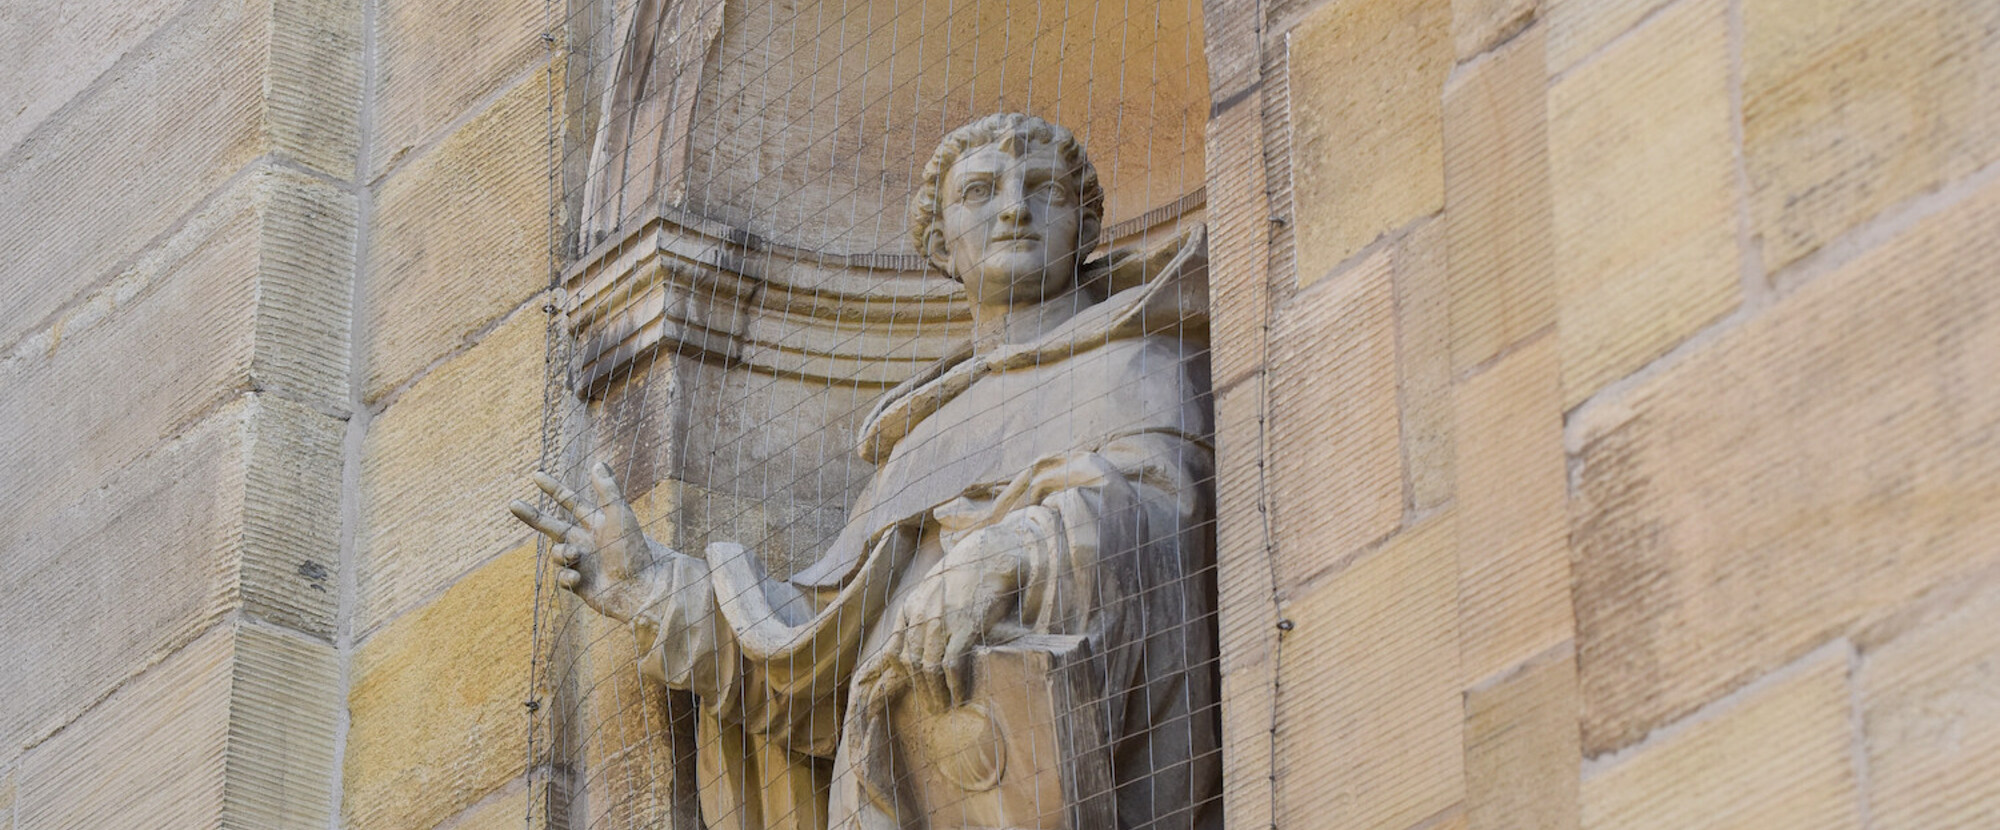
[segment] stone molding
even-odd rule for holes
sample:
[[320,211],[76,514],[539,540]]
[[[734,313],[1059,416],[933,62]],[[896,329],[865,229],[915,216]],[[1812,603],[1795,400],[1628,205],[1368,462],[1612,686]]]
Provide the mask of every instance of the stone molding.
[[[883,387],[894,385],[947,353],[969,336],[970,316],[959,285],[939,275],[914,253],[840,253],[811,250],[768,240],[743,229],[677,209],[665,209],[632,230],[597,245],[563,273],[556,302],[566,331],[576,338],[575,390],[584,399],[597,399],[665,351],[739,365],[751,370],[809,381]],[[1105,229],[1106,242],[1123,241],[1197,213],[1205,203],[1205,191],[1199,187],[1173,201]]]

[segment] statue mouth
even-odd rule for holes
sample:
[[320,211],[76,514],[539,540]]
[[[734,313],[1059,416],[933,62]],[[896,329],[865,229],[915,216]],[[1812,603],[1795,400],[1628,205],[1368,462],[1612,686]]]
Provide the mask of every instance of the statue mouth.
[[991,239],[995,242],[1037,242],[1041,241],[1041,235],[1032,233],[1013,233],[998,235]]

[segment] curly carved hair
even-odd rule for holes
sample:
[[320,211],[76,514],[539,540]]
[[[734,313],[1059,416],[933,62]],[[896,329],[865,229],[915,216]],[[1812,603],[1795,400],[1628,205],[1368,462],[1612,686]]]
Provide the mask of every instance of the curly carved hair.
[[1034,116],[1017,113],[1000,113],[986,116],[956,129],[944,137],[924,169],[921,186],[912,198],[908,210],[911,235],[917,251],[935,262],[939,253],[931,250],[929,239],[932,228],[941,218],[943,206],[941,187],[952,165],[967,152],[1014,137],[1022,139],[1024,143],[1040,143],[1053,147],[1064,165],[1074,173],[1080,216],[1081,253],[1087,254],[1094,247],[1102,225],[1104,194],[1095,169],[1081,144],[1068,129]]

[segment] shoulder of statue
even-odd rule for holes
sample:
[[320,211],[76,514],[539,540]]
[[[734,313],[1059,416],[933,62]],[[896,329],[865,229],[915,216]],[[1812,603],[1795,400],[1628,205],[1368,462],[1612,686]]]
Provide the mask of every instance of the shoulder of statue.
[[857,455],[871,463],[880,463],[916,424],[989,373],[1049,364],[1112,341],[1163,334],[1206,344],[1209,328],[1206,231],[1199,222],[1167,243],[1150,249],[1132,247],[1115,249],[1083,266],[1082,283],[1100,283],[1109,296],[1033,343],[976,357],[968,343],[892,388],[873,407],[857,435]]

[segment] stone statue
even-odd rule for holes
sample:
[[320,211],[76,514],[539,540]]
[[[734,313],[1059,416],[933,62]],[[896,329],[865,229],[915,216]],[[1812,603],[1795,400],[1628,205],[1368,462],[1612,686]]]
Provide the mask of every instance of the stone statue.
[[784,580],[768,576],[756,554],[719,542],[696,558],[647,539],[607,465],[592,465],[587,496],[542,473],[534,481],[561,509],[552,515],[516,500],[513,514],[553,540],[559,583],[599,612],[633,625],[647,676],[697,695],[699,804],[708,828],[1219,828],[1220,768],[1214,633],[1212,420],[1207,373],[1205,236],[1199,227],[1154,252],[1119,251],[1085,262],[1101,231],[1102,187],[1070,131],[1031,116],[989,115],[947,135],[930,161],[909,213],[917,249],[963,285],[976,332],[970,344],[887,393],[860,429],[858,453],[878,467],[839,537],[816,563]]

